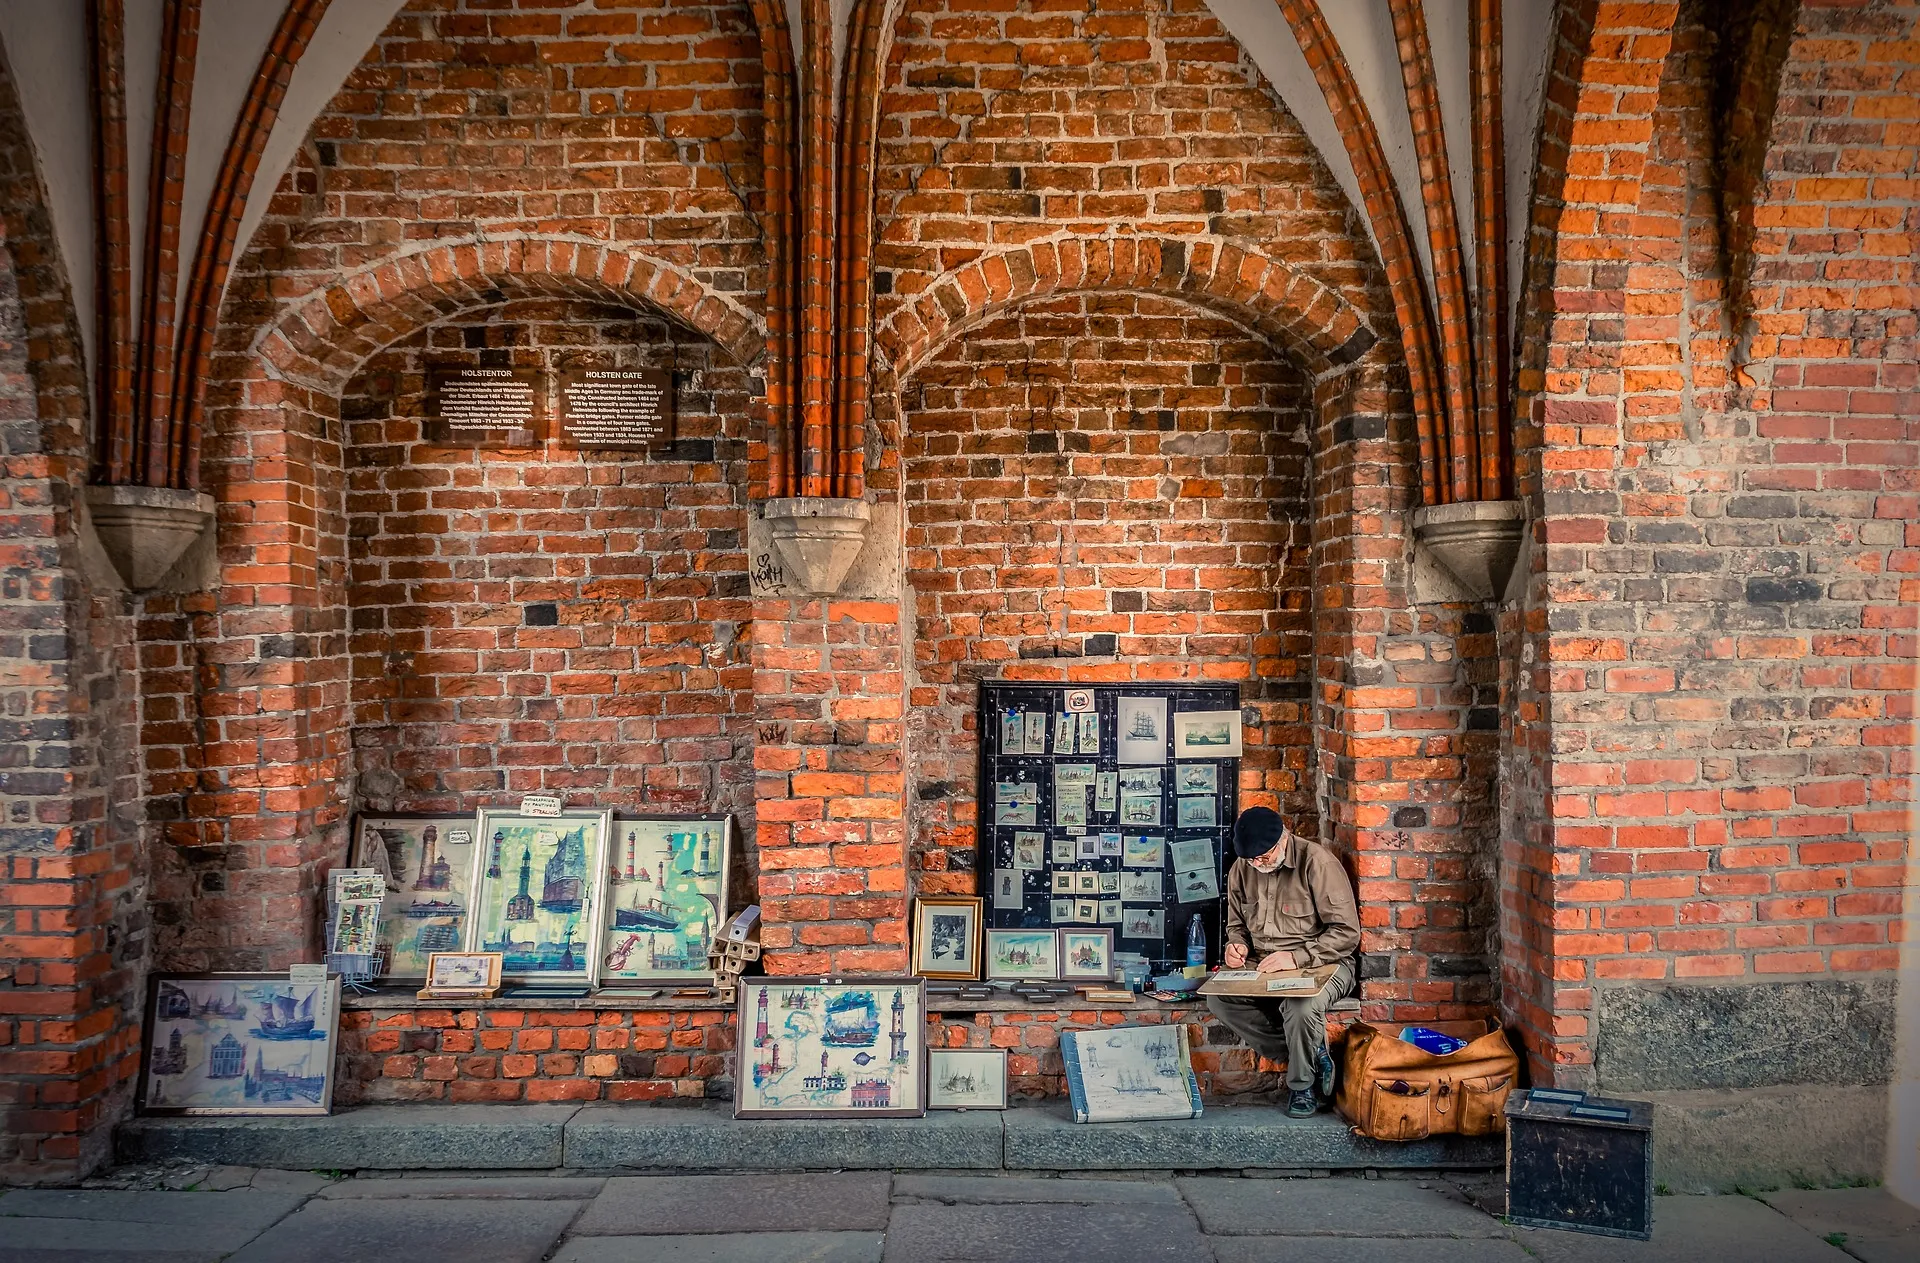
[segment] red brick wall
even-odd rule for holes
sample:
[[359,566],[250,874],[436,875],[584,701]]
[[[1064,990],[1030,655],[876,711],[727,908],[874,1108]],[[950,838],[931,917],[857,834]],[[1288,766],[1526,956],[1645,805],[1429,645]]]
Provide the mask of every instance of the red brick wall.
[[907,568],[916,603],[912,710],[914,836],[921,891],[973,893],[977,684],[982,678],[1234,682],[1259,722],[1247,726],[1241,795],[1278,801],[1298,828],[1316,834],[1308,702],[1312,669],[1306,469],[1311,394],[1301,373],[1267,343],[1183,301],[1146,295],[1081,293],[1036,300],[976,326],[923,364],[904,385]]
[[[1563,210],[1534,265],[1553,287],[1540,312],[1546,360],[1521,376],[1538,430],[1524,433],[1523,484],[1543,518],[1525,626],[1535,659],[1517,675],[1516,771],[1509,790],[1524,830],[1509,876],[1508,986],[1537,1058],[1571,1080],[1592,1081],[1597,1018],[1610,990],[1660,983],[1859,979],[1894,969],[1909,815],[1914,674],[1916,433],[1911,360],[1914,144],[1907,118],[1916,78],[1913,11],[1896,6],[1806,3],[1787,59],[1755,221],[1752,324],[1728,325],[1707,98],[1710,47],[1696,13],[1664,5],[1602,11],[1581,76],[1589,85],[1572,120]],[[1527,819],[1526,789],[1550,782],[1548,814]]]
[[[595,803],[659,811],[729,811],[750,828],[752,719],[745,542],[748,376],[709,340],[657,317],[578,303],[522,300],[437,324],[375,355],[347,387],[342,407],[349,436],[347,501],[356,803],[373,809],[460,810],[528,792],[574,792]],[[574,367],[669,368],[676,376],[677,442],[654,453],[483,450],[431,446],[423,438],[427,367],[484,364],[559,371]]]
[[148,947],[144,863],[140,851],[131,690],[121,687],[132,667],[130,621],[112,575],[89,567],[80,550],[80,497],[87,470],[87,385],[66,271],[56,249],[41,182],[11,80],[0,66],[0,812],[0,1166],[0,1181],[70,1179],[102,1161],[137,1064],[137,994]]

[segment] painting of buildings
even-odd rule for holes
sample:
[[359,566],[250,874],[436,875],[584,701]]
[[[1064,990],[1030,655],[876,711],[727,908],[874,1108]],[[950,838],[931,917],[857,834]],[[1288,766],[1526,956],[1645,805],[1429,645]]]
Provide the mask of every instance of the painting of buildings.
[[291,983],[284,974],[234,974],[153,979],[148,1010],[147,1045],[139,1094],[140,1107],[147,1112],[198,1113],[327,1113],[331,1099],[331,1075],[340,983],[336,977],[324,983]]
[[726,881],[732,842],[731,816],[693,818],[618,818],[614,823],[608,864],[606,918],[597,980],[603,985],[650,981],[710,981],[707,952],[726,915]]
[[524,816],[514,812],[482,810],[477,817],[473,911],[465,950],[503,953],[503,978],[589,981],[593,947],[598,940],[596,919],[599,878],[605,859],[610,813],[574,811],[555,817]]
[[925,981],[917,978],[872,978],[851,982],[798,982],[758,977],[742,979],[735,1113],[741,1118],[870,1115],[917,1117],[925,1112]]
[[474,854],[474,820],[472,816],[363,815],[355,822],[363,864],[375,844],[384,847],[393,881],[381,908],[378,941],[389,949],[387,976],[398,978],[425,977],[429,955],[436,951],[458,951],[463,941]]

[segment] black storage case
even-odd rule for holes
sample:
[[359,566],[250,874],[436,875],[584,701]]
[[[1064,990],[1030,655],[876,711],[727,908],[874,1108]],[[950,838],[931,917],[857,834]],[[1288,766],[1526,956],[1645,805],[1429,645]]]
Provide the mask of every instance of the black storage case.
[[1653,1200],[1652,1105],[1646,1102],[1589,1097],[1577,1092],[1538,1089],[1510,1094],[1505,1107],[1507,1138],[1507,1218],[1518,1225],[1571,1230],[1641,1240],[1651,1237]]

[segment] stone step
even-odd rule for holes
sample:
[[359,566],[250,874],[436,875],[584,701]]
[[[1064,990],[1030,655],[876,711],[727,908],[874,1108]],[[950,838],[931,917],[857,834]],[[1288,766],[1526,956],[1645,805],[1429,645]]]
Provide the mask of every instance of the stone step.
[[1210,1106],[1200,1119],[1116,1124],[1075,1125],[1063,1101],[992,1111],[935,1111],[920,1119],[735,1120],[726,1104],[458,1105],[368,1106],[321,1117],[153,1117],[131,1120],[117,1129],[117,1154],[127,1162],[174,1161],[301,1170],[533,1170],[774,1171],[847,1169],[1085,1171],[1492,1169],[1503,1162],[1502,1138],[1439,1138],[1396,1145],[1358,1138],[1333,1114],[1295,1121],[1271,1106]]

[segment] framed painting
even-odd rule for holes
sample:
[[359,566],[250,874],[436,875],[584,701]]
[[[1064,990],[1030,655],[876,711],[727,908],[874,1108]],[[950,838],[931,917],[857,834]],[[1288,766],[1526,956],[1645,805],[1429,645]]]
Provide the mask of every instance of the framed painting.
[[723,926],[727,910],[727,882],[733,833],[730,815],[682,817],[620,815],[612,823],[601,944],[597,954],[597,985],[704,984],[714,980],[707,958],[713,940]]
[[1239,758],[1243,755],[1240,711],[1199,711],[1175,714],[1173,722],[1174,758],[1179,759],[1208,759]]
[[600,937],[600,902],[603,893],[610,811],[571,810],[556,816],[534,816],[507,809],[481,809],[476,820],[477,837],[471,886],[474,893],[465,948],[469,951],[502,953],[502,979],[511,982],[537,981],[590,984]]
[[953,896],[925,896],[916,900],[913,945],[914,972],[927,978],[975,980],[979,978],[983,919],[983,900],[977,897]]
[[1055,981],[1058,969],[1058,941],[1053,929],[994,929],[986,932],[985,961],[985,977],[990,981],[1018,982],[1023,981]]
[[499,987],[503,958],[497,953],[444,952],[433,954],[429,961],[426,982],[428,988],[435,990],[463,990],[481,991]]
[[154,975],[149,982],[137,1108],[145,1114],[282,1114],[323,1115],[330,1112],[340,989],[337,975],[322,982],[291,983],[283,972]]
[[1006,1049],[933,1049],[928,1053],[928,1109],[1006,1109],[1008,1100],[1007,1055]]
[[1075,928],[1059,930],[1059,980],[1075,982],[1106,982],[1112,980],[1114,973],[1113,930],[1088,930]]
[[735,1086],[736,1118],[922,1117],[927,1098],[925,980],[897,977],[805,980],[746,976],[740,980]]
[[429,959],[436,952],[457,951],[463,945],[473,867],[474,816],[422,813],[366,814],[357,817],[354,827],[361,863],[368,863],[375,847],[384,848],[394,887],[387,890],[381,906],[378,931],[379,942],[389,949],[384,976],[403,979],[426,978]]

